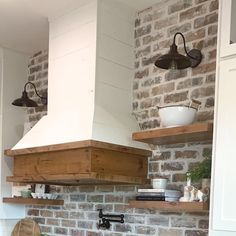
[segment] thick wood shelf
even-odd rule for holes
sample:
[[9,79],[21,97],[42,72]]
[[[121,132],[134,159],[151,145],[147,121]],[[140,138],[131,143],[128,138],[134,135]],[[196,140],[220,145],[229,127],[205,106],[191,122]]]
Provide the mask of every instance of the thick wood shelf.
[[181,143],[190,142],[208,141],[212,140],[213,132],[213,124],[211,123],[197,123],[195,124],[190,124],[192,125],[164,128],[160,128],[153,130],[144,131],[133,133],[132,137],[133,139],[134,140],[146,143],[158,145],[164,145]]
[[53,185],[67,185],[65,186],[74,185],[112,185],[117,184],[115,185],[130,184],[150,184],[150,180],[146,178],[140,177],[125,176],[108,174],[101,174],[94,172],[90,172],[92,173],[76,174],[62,174],[58,175],[44,174],[38,175],[16,176],[8,176],[7,179],[8,182],[23,183],[35,183]]
[[209,209],[209,203],[207,202],[176,202],[156,201],[139,201],[131,200],[133,201],[129,201],[129,207],[136,208],[155,209],[162,211],[181,212],[207,212]]
[[3,198],[3,202],[6,203],[22,204],[39,205],[62,205],[64,204],[64,200],[60,200],[44,199],[27,198],[5,198],[7,197]]
[[[62,185],[81,185],[88,184],[92,185],[99,184],[140,184],[142,185],[150,182],[147,178],[148,164],[148,158],[152,155],[152,151],[113,144],[92,140],[86,140],[75,142],[22,149],[10,150],[6,150],[5,154],[13,157],[14,161],[13,176],[8,176],[6,180],[10,182],[27,183],[36,183]],[[115,163],[119,163],[119,165],[113,164]]]

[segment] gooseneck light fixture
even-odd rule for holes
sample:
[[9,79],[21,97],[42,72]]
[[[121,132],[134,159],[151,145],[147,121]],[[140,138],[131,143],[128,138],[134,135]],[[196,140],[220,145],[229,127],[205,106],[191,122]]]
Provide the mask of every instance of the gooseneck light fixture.
[[[195,67],[199,65],[202,59],[202,55],[200,50],[196,49],[193,49],[188,52],[187,52],[185,40],[184,36],[181,32],[177,32],[174,36],[173,43],[170,47],[170,51],[166,54],[161,56],[155,61],[155,65],[160,68],[165,69],[184,69],[190,67],[194,68]],[[177,35],[181,35],[182,39],[183,39],[184,49],[186,56],[183,55],[178,53],[177,46],[175,42],[176,41],[176,37]]]
[[38,107],[38,104],[36,102],[29,98],[27,93],[26,90],[27,85],[32,85],[34,89],[37,96],[42,99],[42,103],[45,105],[47,105],[47,97],[44,97],[39,95],[35,86],[32,82],[27,82],[24,86],[24,92],[23,90],[21,98],[15,99],[12,103],[12,105],[24,107]]

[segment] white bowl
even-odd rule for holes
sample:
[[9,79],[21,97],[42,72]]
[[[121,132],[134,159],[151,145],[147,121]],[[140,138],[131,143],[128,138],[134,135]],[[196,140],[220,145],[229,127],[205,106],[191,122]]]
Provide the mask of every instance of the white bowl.
[[36,193],[36,198],[42,199],[41,198],[43,197],[43,193]]
[[167,197],[166,196],[165,201],[170,202],[175,202],[179,201],[179,198],[181,197]]
[[196,108],[180,105],[172,105],[174,106],[158,107],[162,126],[165,127],[170,127],[188,125],[194,122],[194,120],[196,116],[197,109]]
[[152,179],[152,185],[153,189],[166,189],[167,181],[167,179],[165,178],[156,178]]
[[46,194],[45,194],[47,199],[51,199],[52,198],[52,194],[48,193]]
[[36,193],[31,193],[31,195],[34,199],[35,198],[37,197]]
[[57,199],[58,195],[56,193],[52,193],[51,195],[51,199]]

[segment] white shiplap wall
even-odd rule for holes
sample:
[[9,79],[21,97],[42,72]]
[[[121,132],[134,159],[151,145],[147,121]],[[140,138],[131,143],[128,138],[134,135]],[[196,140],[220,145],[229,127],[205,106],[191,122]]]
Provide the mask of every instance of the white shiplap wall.
[[137,123],[132,115],[132,85],[134,61],[134,25],[135,13],[134,9],[129,7],[123,3],[117,1],[101,0],[98,9],[98,24],[97,59],[95,105],[95,114],[93,134],[93,138],[100,140],[133,146],[140,146],[131,140],[131,135],[133,131],[137,131],[138,129]]
[[133,42],[135,10],[122,3],[115,0],[111,1],[107,0],[89,0],[87,4],[79,7],[71,12],[50,21],[49,54],[49,68],[48,91],[49,98],[48,105],[48,115],[42,118],[24,137],[13,149],[63,143],[92,139],[117,144],[138,147],[144,147],[140,143],[132,141],[131,136],[133,131],[138,131],[137,123],[132,115],[132,86],[134,55],[134,42]]

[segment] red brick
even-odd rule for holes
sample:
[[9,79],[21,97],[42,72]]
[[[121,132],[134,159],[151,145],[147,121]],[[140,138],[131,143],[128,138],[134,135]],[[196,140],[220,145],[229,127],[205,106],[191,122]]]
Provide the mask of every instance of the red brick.
[[208,28],[208,35],[210,36],[218,34],[217,33],[218,25],[210,25]]
[[35,209],[28,209],[27,215],[28,214],[30,216],[39,216],[39,210]]
[[149,160],[154,161],[167,160],[171,158],[171,152],[170,151],[167,151],[159,153],[154,153],[152,158]]
[[40,216],[45,217],[53,217],[53,212],[48,210],[40,210]]
[[201,229],[208,229],[209,227],[209,220],[201,219],[200,221],[199,219],[198,227]]
[[175,25],[177,23],[178,19],[178,15],[174,15],[167,18],[164,18],[163,20],[163,18],[159,20],[154,23],[154,28],[155,30],[159,30],[163,28],[170,27],[168,26]]
[[155,235],[156,233],[156,229],[155,227],[147,226],[136,226],[135,229],[135,233],[145,235]]
[[173,174],[172,178],[172,182],[185,182],[186,180],[186,174]]
[[219,8],[218,4],[218,0],[214,0],[216,1],[212,1],[210,4],[209,9],[210,13],[212,11],[218,10],[218,6]]
[[152,94],[153,96],[160,95],[166,93],[172,92],[175,88],[175,84],[174,82],[170,82],[172,83],[161,84],[157,86],[152,89]]
[[194,89],[191,93],[191,98],[199,98],[211,96],[214,96],[215,92],[215,86],[210,86],[206,87],[202,87]]
[[55,217],[58,218],[68,218],[69,214],[67,211],[56,211],[55,213]]
[[73,229],[70,230],[70,235],[73,236],[85,236],[85,231],[81,230]]
[[169,229],[159,228],[159,234],[157,235],[162,236],[181,236],[183,235],[183,231],[181,230],[173,229]]
[[187,0],[183,1],[177,1],[177,2],[173,4],[168,7],[168,13],[171,14],[182,10],[192,6],[192,2],[194,1],[191,0]]
[[55,234],[66,235],[68,234],[68,230],[69,229],[60,227],[56,227],[55,226],[54,231]]
[[189,23],[183,23],[185,24],[170,27],[167,31],[167,34],[169,37],[173,35],[177,32],[185,33],[186,32],[190,31],[192,27],[191,28],[191,23],[187,22]]
[[163,163],[161,167],[162,171],[176,171],[183,170],[184,168],[184,162],[167,162]]
[[198,152],[196,151],[185,150],[183,151],[176,151],[175,154],[175,158],[177,159],[181,159],[179,158],[185,159],[194,158],[194,159],[198,157]]
[[188,98],[188,91],[184,91],[186,92],[182,92],[170,94],[164,96],[164,103],[175,103],[183,101],[186,101]]
[[115,203],[123,203],[124,200],[123,195],[124,194],[120,195],[116,195],[112,194],[113,195],[108,194],[110,195],[106,195],[105,198],[105,202],[108,203],[114,202]]
[[209,72],[215,72],[216,68],[216,62],[214,62],[216,61],[205,64],[201,64],[197,67],[192,69],[192,74],[194,75],[205,74]]
[[218,18],[218,14],[215,12],[210,14],[209,14],[203,17],[200,17],[194,20],[194,28],[198,28],[203,27],[210,24],[217,22]]
[[202,4],[204,5],[202,5],[195,7],[192,8],[185,11],[181,12],[179,16],[180,18],[180,22],[183,21],[188,20],[192,20],[194,17],[199,16],[205,14],[207,10],[206,5]]
[[59,220],[57,219],[47,219],[46,222],[47,225],[55,225],[59,226]]
[[214,111],[210,110],[212,111],[201,111],[203,112],[199,111],[197,114],[197,121],[201,122],[206,121],[212,121],[214,116]]
[[197,223],[195,218],[186,218],[180,217],[182,218],[178,217],[172,217],[171,220],[171,226],[174,227],[189,228],[195,228]]
[[113,192],[114,190],[114,186],[106,185],[100,185],[102,186],[97,186],[97,190],[96,188],[97,192]]
[[208,236],[208,231],[194,230],[186,230],[185,232],[185,236]]
[[158,172],[159,170],[159,163],[155,162],[150,162],[149,165],[149,172]]
[[74,220],[62,220],[61,223],[62,227],[76,227],[76,221]]
[[149,74],[149,69],[147,68],[141,71],[136,72],[135,74],[135,78],[141,79],[148,76]]
[[137,28],[135,31],[135,38],[145,35],[149,34],[151,31],[151,24],[141,27]]

